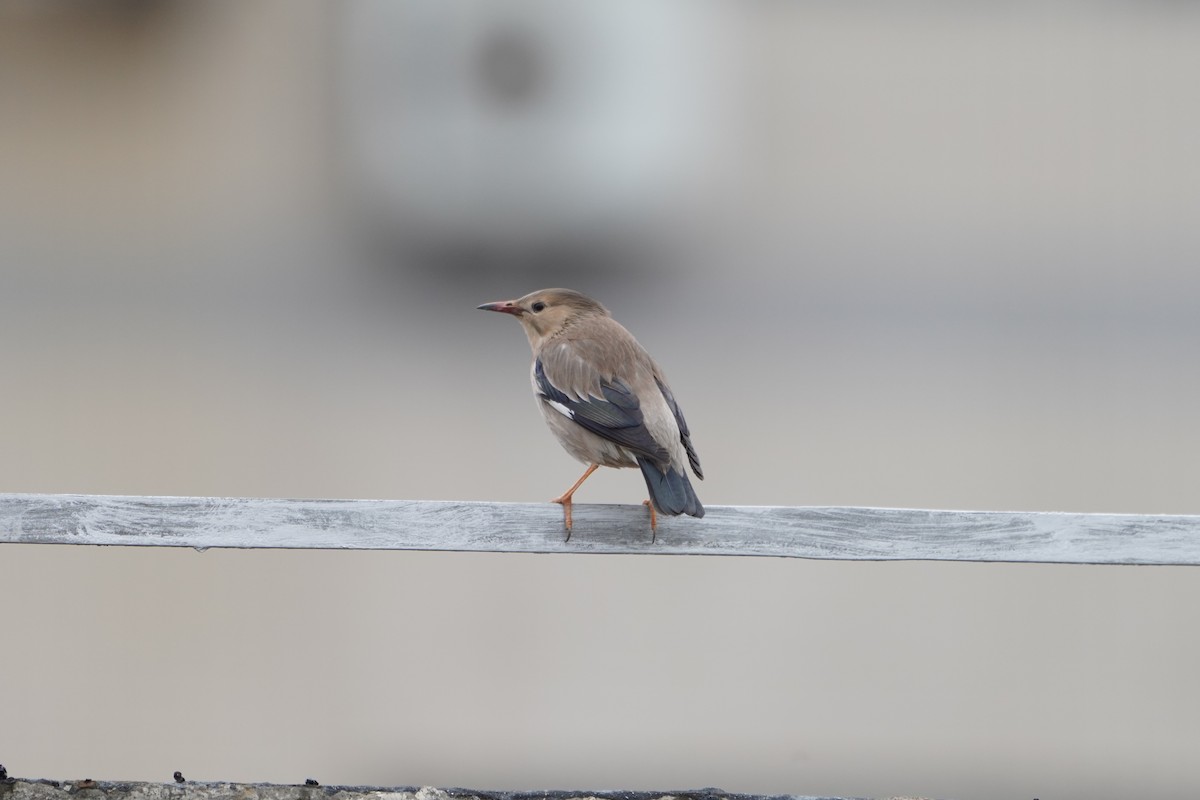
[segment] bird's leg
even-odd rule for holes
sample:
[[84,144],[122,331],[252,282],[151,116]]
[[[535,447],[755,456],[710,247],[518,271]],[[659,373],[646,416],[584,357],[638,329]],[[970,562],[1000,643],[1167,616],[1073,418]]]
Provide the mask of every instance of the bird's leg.
[[652,543],[656,542],[657,516],[655,508],[651,500],[648,499],[643,501],[643,505],[647,506],[650,512],[650,517],[652,533]]
[[573,486],[560,496],[551,500],[550,502],[561,504],[564,509],[564,521],[567,532],[567,536],[566,541],[569,541],[572,528],[572,495],[595,470],[598,469],[599,464],[591,464],[584,473],[575,483]]

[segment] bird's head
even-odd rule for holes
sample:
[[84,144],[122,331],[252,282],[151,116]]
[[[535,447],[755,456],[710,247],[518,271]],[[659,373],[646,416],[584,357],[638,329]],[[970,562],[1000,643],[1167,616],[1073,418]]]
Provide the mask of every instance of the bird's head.
[[557,288],[540,290],[514,300],[492,302],[479,305],[477,309],[513,314],[522,325],[532,345],[536,348],[539,343],[557,334],[567,325],[586,315],[597,315],[608,316],[609,312],[600,303],[574,290]]

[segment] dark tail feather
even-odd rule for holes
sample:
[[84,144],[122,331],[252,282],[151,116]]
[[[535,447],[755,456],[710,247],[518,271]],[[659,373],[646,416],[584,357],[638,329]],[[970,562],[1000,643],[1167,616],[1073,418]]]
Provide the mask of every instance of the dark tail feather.
[[683,467],[677,471],[669,467],[665,473],[647,459],[638,456],[637,460],[646,481],[648,491],[656,509],[661,513],[671,515],[687,514],[696,517],[703,517],[705,512]]

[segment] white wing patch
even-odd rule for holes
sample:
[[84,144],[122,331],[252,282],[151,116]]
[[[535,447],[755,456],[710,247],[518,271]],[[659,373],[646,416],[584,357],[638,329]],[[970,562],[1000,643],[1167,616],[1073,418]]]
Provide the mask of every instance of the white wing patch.
[[562,404],[556,401],[548,399],[543,396],[543,400],[550,406],[569,419],[574,420],[574,412]]

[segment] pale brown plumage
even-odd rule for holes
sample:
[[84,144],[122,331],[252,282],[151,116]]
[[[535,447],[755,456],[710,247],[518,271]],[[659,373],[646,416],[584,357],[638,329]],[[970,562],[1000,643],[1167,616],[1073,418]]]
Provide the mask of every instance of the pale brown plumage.
[[601,304],[573,289],[544,289],[515,300],[483,304],[480,309],[513,314],[522,324],[534,353],[531,374],[534,392],[545,421],[567,452],[590,467],[569,490],[553,501],[564,505],[564,521],[570,538],[572,494],[597,467],[640,467],[649,491],[652,528],[656,525],[655,511],[673,515],[684,513],[699,517],[705,512],[687,477],[687,465],[702,480],[703,474],[683,416],[659,367],[628,331],[614,320]]

